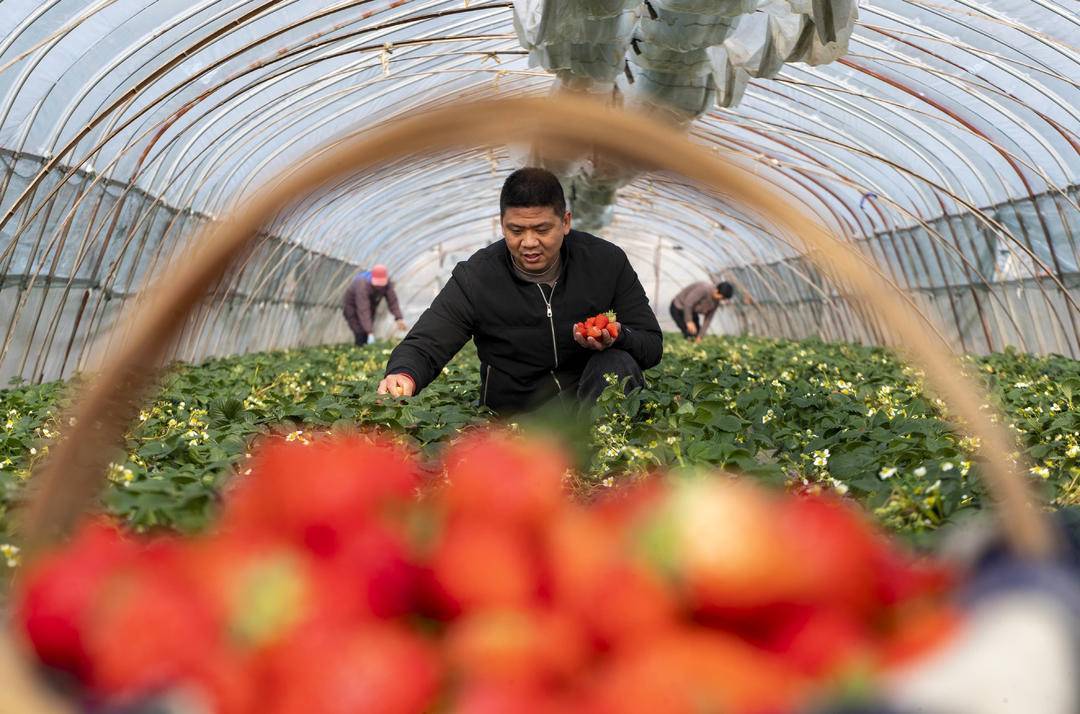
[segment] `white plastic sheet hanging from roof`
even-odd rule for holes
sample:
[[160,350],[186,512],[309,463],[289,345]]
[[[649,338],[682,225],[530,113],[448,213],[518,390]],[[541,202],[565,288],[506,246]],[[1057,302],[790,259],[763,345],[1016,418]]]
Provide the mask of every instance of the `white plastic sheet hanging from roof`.
[[666,2],[662,0],[651,1],[639,21],[637,37],[643,42],[671,50],[684,51],[696,50],[722,43],[740,16],[753,10],[756,0],[750,2],[716,3],[706,11],[685,11],[678,9],[679,3]]
[[711,107],[715,98],[714,83],[710,76],[713,72],[706,48],[722,44],[745,13],[754,11],[758,0],[725,0],[720,2],[704,3],[694,0],[655,0],[648,3],[641,14],[632,49],[628,54],[630,74],[635,81],[624,88],[629,106],[661,116],[677,125],[687,125]]
[[[678,126],[687,126],[716,103],[728,107],[738,103],[750,78],[773,78],[787,62],[803,61],[814,64],[832,61],[844,54],[858,13],[854,0],[651,0],[641,3],[624,0],[515,0],[515,23],[522,46],[530,51],[530,62],[558,75],[562,87],[602,92],[618,86],[626,105],[658,116]],[[634,171],[585,161],[575,167],[558,166],[571,193],[575,212],[581,226],[597,230],[610,222],[615,191],[633,179]]]
[[[515,26],[522,46],[530,52],[530,62],[557,74],[615,83],[626,60],[646,73],[686,74],[691,77],[705,76],[705,57],[711,58],[717,86],[730,84],[732,66],[752,77],[773,77],[786,62],[804,62],[815,65],[831,62],[844,55],[859,12],[855,0],[652,0],[642,3],[631,0],[514,0]],[[695,86],[694,82],[661,77],[672,86]],[[733,90],[717,97],[724,106],[739,93]]]
[[549,2],[530,0],[515,0],[514,7],[515,27],[523,47],[530,51],[530,62],[556,73],[565,73],[602,82],[611,82],[621,69],[627,46],[635,29],[637,19],[635,10],[638,3],[633,0],[573,0],[569,2]]

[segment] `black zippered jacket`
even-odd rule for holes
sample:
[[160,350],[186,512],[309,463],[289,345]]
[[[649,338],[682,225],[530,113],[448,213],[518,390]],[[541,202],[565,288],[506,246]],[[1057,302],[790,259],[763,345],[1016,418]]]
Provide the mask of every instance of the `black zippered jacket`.
[[535,407],[561,392],[575,389],[592,351],[578,345],[573,338],[573,324],[597,313],[615,310],[622,329],[614,346],[628,352],[644,370],[659,363],[662,355],[662,332],[642,286],[622,249],[607,241],[587,233],[571,230],[561,248],[562,271],[553,288],[524,281],[514,272],[505,240],[489,245],[455,267],[449,281],[389,358],[386,374],[406,373],[415,381],[417,394],[435,379],[446,364],[471,337],[475,342],[481,365],[480,403],[503,415]]

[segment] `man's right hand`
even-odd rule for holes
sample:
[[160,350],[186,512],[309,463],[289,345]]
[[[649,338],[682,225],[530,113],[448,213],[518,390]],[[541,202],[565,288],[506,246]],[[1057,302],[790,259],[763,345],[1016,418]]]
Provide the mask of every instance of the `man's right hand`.
[[688,322],[686,326],[687,332],[691,335],[696,335],[698,331],[697,325],[692,322]]
[[392,374],[385,377],[380,383],[378,387],[377,393],[381,395],[386,394],[396,397],[410,397],[414,395],[415,391],[415,384],[412,378],[405,374]]

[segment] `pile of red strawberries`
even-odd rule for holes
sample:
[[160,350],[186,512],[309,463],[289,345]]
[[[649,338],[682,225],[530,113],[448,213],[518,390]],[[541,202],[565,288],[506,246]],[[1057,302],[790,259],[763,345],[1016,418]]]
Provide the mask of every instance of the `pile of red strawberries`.
[[619,334],[619,324],[616,320],[616,316],[614,312],[606,312],[589,318],[583,322],[576,323],[574,327],[574,332],[583,338],[591,337],[597,340],[601,340],[605,332],[613,339],[617,338]]
[[86,526],[69,545],[34,564],[16,589],[12,608],[16,623],[42,664],[65,675],[94,704],[116,705],[167,695],[222,714],[322,714],[454,712],[471,714],[580,712],[602,714],[725,712],[756,714],[790,711],[916,657],[947,635],[958,617],[948,604],[949,574],[906,553],[847,504],[828,497],[779,494],[719,475],[679,481],[658,478],[586,505],[568,497],[562,488],[568,464],[551,443],[522,440],[496,431],[467,435],[444,454],[446,485],[421,488],[419,461],[400,446],[380,436],[322,437],[307,445],[269,438],[227,495],[217,529],[197,537],[136,537],[99,520]]

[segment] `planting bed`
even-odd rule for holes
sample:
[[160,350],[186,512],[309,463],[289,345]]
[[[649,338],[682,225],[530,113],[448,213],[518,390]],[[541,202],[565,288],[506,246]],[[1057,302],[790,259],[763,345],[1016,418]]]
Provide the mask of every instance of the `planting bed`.
[[[648,373],[650,387],[625,401],[614,389],[605,394],[587,430],[576,429],[578,455],[573,487],[584,495],[657,467],[723,466],[791,487],[834,490],[863,502],[889,528],[915,534],[927,532],[983,504],[972,461],[976,444],[951,432],[943,419],[942,404],[923,390],[921,375],[885,350],[813,341],[796,342],[746,338],[713,338],[692,345],[669,336],[663,363]],[[466,350],[419,399],[397,402],[374,396],[390,346],[378,344],[362,348],[331,346],[251,355],[175,367],[132,427],[111,468],[105,507],[139,529],[170,528],[199,531],[214,514],[223,487],[234,472],[245,472],[251,437],[275,429],[300,442],[324,427],[386,426],[430,455],[465,427],[489,419],[476,406],[476,354]],[[1017,452],[1054,506],[1080,504],[1080,417],[1073,401],[1080,393],[1080,363],[1064,358],[1005,353],[965,360],[965,370],[980,375],[1017,435]],[[36,386],[15,386],[0,393],[0,548],[9,567],[18,564],[18,552],[10,545],[12,513],[24,491],[27,476],[62,430],[61,415],[72,385],[53,383]]]

